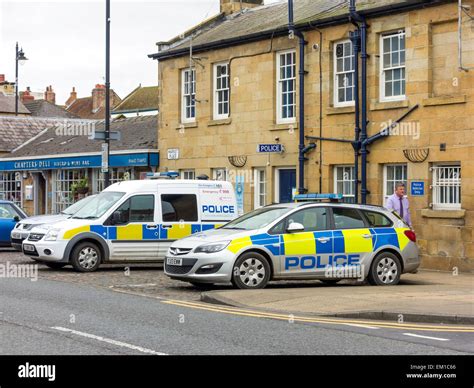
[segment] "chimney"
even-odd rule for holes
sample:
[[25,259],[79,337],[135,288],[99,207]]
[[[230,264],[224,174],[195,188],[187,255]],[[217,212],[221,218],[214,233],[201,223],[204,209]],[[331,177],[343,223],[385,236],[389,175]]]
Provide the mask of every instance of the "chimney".
[[94,113],[96,112],[101,108],[105,107],[105,91],[106,93],[105,85],[100,84],[96,84],[95,88],[92,91],[92,108]]
[[0,83],[5,82],[5,74],[0,74]]
[[26,91],[20,93],[20,98],[22,102],[27,102],[34,101],[35,97],[31,95],[31,92],[30,87],[27,87]]
[[73,87],[69,97],[65,104],[67,108],[68,107],[77,99],[77,92],[75,91],[75,87]]
[[44,99],[49,102],[53,104],[55,104],[55,93],[53,90],[52,86],[48,86],[50,87],[46,87],[46,90],[44,94]]
[[220,12],[229,15],[236,12],[239,12],[244,9],[249,8],[253,8],[264,5],[264,0],[220,0]]

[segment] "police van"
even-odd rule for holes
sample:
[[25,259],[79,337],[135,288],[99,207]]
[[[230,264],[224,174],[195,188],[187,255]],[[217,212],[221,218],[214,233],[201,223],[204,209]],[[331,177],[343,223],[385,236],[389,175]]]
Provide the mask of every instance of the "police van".
[[333,203],[308,202],[272,205],[253,211],[215,230],[196,234],[172,243],[165,262],[165,274],[174,279],[182,280],[197,285],[208,283],[232,283],[236,288],[247,289],[263,288],[271,280],[320,280],[326,283],[335,283],[343,279],[367,279],[373,285],[396,285],[402,273],[414,273],[421,264],[415,234],[398,215],[382,207]]
[[61,268],[70,263],[77,271],[88,272],[97,270],[101,263],[119,263],[162,262],[172,242],[189,235],[218,227],[237,217],[237,206],[233,186],[230,182],[199,180],[162,180],[127,181],[113,184],[91,200],[69,219],[59,222],[34,228],[22,245],[22,252],[38,262],[42,262],[52,268]]

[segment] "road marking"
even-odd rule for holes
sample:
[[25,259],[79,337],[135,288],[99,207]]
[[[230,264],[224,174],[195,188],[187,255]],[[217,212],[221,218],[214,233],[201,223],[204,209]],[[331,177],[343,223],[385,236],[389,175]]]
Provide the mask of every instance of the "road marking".
[[141,352],[143,353],[155,355],[168,355],[165,353],[157,352],[153,350],[134,345],[123,342],[110,339],[95,335],[66,328],[62,327],[51,327],[51,329],[61,331],[67,333],[73,334],[87,338],[92,339],[110,344],[121,347],[123,347]]
[[439,338],[435,337],[425,336],[409,333],[403,333],[403,335],[408,336],[420,338],[435,340],[440,341],[449,341],[449,339]]
[[382,328],[390,328],[400,330],[408,330],[439,332],[474,332],[474,327],[466,326],[451,326],[441,325],[437,326],[431,325],[403,324],[403,323],[372,321],[334,319],[326,318],[304,317],[296,316],[292,314],[280,314],[263,312],[241,309],[230,307],[213,305],[194,302],[171,300],[164,300],[163,303],[185,307],[223,313],[227,314],[252,317],[261,318],[266,318],[289,321],[294,321],[312,323],[340,325],[354,324]]
[[366,325],[356,324],[347,324],[345,325],[354,327],[370,329],[375,330],[380,329],[379,327],[375,327]]

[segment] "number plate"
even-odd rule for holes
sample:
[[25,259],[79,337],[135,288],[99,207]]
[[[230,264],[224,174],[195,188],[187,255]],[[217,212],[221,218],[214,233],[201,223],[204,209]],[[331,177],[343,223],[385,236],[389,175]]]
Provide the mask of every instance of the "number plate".
[[180,258],[167,258],[167,265],[178,266],[182,266],[182,259]]
[[24,251],[33,252],[35,252],[35,246],[31,245],[23,245],[23,247]]

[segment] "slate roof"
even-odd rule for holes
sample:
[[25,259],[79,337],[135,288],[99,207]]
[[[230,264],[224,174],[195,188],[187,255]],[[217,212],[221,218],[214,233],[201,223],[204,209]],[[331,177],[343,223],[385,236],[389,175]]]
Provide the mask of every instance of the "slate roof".
[[[88,96],[90,97],[79,98],[74,101],[71,105],[66,108],[66,111],[76,116],[84,119],[101,120],[105,120],[105,106],[100,108],[95,112],[93,110],[93,101],[92,96]],[[121,102],[120,97],[112,90],[110,90],[111,96],[113,96],[113,101],[114,101],[111,105],[111,110],[113,110],[115,106]]]
[[[89,140],[87,136],[58,136],[55,127],[48,129],[10,154],[3,157],[7,158],[68,154],[84,152],[101,152],[102,141],[93,140]],[[113,120],[110,126],[111,131],[121,131],[121,141],[111,141],[111,151],[126,150],[158,150],[157,115],[152,116],[142,116]],[[104,131],[104,121],[96,123],[96,132]]]
[[[15,96],[13,95],[4,95],[4,94],[0,92],[0,114],[4,113],[15,114]],[[29,115],[31,113],[24,105],[19,98],[18,105],[18,112],[21,114],[27,114]]]
[[68,112],[63,108],[57,105],[51,103],[43,99],[38,100],[28,101],[24,102],[25,107],[30,111],[32,116],[37,117],[65,118],[78,118],[73,113]]
[[27,116],[22,116],[18,117],[14,116],[0,116],[0,152],[9,152],[23,144],[44,130],[64,120],[41,118],[35,118]]
[[[243,11],[229,15],[221,14],[188,30],[184,39],[174,38],[167,42],[171,47],[148,56],[155,59],[163,59],[188,54],[190,45],[190,36],[194,35],[192,42],[194,52],[203,51],[210,48],[221,47],[242,44],[244,39],[258,40],[269,38],[273,35],[280,36],[288,33],[288,2],[285,0],[280,2],[243,10]],[[309,29],[315,26],[323,26],[332,24],[349,22],[349,0],[294,0],[294,16],[295,24],[299,27]],[[455,0],[357,0],[357,9],[360,13],[369,16],[385,12],[398,10],[401,12],[409,7],[420,7],[450,2]]]
[[143,112],[154,110],[158,110],[158,96],[159,86],[153,86],[145,87],[139,86],[120,102],[114,109],[112,113],[116,114],[120,113]]

